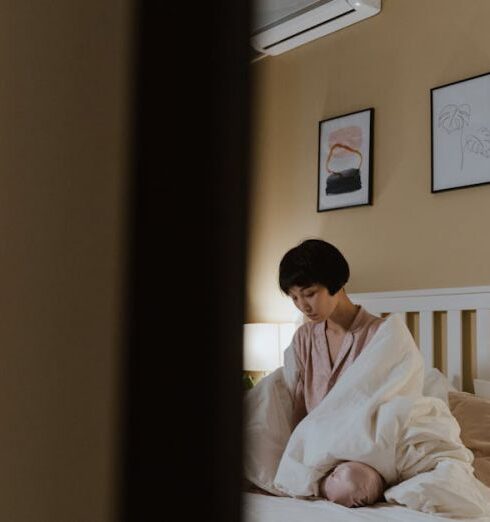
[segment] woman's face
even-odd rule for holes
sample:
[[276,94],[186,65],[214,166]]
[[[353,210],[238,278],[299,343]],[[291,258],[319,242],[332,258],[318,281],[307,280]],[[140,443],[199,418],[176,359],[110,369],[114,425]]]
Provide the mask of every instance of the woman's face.
[[338,303],[339,297],[338,293],[332,296],[325,287],[319,284],[314,284],[307,287],[292,286],[288,293],[296,307],[311,320],[314,322],[322,322],[329,318],[335,309]]

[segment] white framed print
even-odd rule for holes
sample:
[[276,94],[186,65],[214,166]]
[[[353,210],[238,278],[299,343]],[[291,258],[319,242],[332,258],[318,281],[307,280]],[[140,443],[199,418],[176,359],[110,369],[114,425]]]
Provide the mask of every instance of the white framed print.
[[490,73],[488,73],[432,88],[431,93],[431,192],[433,193],[476,186],[490,183]]

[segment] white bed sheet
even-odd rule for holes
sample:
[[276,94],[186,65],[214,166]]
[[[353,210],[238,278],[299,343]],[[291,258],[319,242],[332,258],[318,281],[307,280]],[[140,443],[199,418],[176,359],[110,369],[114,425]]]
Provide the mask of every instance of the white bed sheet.
[[490,522],[490,517],[466,519],[452,519],[426,514],[403,507],[385,503],[381,503],[368,507],[351,509],[323,500],[301,500],[288,497],[278,497],[254,493],[244,493],[243,500],[243,522],[352,522],[356,521],[373,522],[401,521],[405,522],[435,522],[439,521],[482,522]]

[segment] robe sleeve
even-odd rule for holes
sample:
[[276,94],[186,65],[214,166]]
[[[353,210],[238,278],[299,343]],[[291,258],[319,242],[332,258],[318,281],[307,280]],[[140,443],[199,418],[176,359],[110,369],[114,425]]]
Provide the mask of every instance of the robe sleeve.
[[299,354],[299,335],[296,331],[290,346],[285,350],[284,357],[284,368],[283,366],[284,379],[291,397],[293,408],[292,419],[292,423],[294,427],[305,417],[307,413],[305,404],[304,387],[304,364]]

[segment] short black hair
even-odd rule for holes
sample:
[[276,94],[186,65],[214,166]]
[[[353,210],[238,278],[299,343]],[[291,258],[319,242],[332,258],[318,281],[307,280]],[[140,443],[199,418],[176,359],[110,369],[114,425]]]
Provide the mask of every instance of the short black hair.
[[331,296],[335,294],[349,281],[350,272],[349,266],[345,258],[337,248],[328,242],[318,239],[308,239],[286,252],[280,263],[279,270],[279,286],[286,295],[293,286],[306,287],[319,284],[327,288]]

